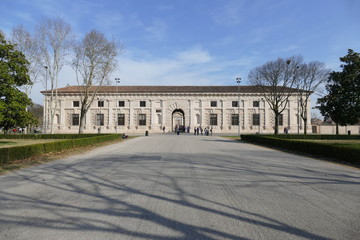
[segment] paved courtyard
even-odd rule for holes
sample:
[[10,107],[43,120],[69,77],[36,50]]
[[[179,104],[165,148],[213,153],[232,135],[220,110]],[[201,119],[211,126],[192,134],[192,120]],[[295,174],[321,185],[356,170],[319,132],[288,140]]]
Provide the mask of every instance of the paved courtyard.
[[136,138],[128,141],[99,148],[85,154],[71,156],[67,158],[0,176],[0,240],[35,239],[57,240],[64,239],[78,240],[105,239],[285,239],[360,239],[360,170],[349,167],[282,152],[249,144],[236,142],[215,136],[171,135],[167,134]]

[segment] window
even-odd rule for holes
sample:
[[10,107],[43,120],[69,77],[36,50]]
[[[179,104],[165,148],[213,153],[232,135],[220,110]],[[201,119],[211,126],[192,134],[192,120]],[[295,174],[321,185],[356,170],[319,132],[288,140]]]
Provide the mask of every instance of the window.
[[73,101],[73,107],[79,107],[80,106],[80,102],[78,101]]
[[217,107],[217,101],[211,101],[211,107]]
[[103,126],[104,124],[104,114],[97,114],[96,117],[96,124],[99,126]]
[[259,101],[253,101],[253,107],[259,107],[260,106]]
[[258,126],[260,125],[260,114],[253,114],[253,125]]
[[238,101],[232,101],[232,107],[238,107],[239,106]]
[[210,125],[212,126],[213,125],[217,125],[217,114],[210,114]]
[[146,124],[146,114],[139,114],[139,126],[145,126]]
[[156,113],[161,113],[163,111],[159,110],[156,110]]
[[79,114],[72,114],[72,125],[75,126],[79,126]]
[[118,125],[120,126],[124,126],[125,124],[125,114],[118,114]]
[[278,122],[279,126],[283,126],[283,114],[280,114],[278,117]]
[[119,107],[125,107],[125,101],[119,101],[118,104]]
[[146,101],[140,101],[140,107],[146,107]]
[[104,101],[103,100],[99,100],[98,103],[98,107],[104,107]]
[[231,125],[239,125],[239,114],[232,114],[231,119]]

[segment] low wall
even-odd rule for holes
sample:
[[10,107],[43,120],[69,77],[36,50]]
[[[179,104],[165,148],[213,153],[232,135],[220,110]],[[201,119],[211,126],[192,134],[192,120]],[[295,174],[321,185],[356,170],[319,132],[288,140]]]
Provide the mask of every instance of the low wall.
[[[312,126],[312,133],[321,134],[336,134],[336,126],[334,125],[321,125],[315,126],[316,125]],[[339,126],[339,134],[348,134],[348,130],[349,132],[350,130],[351,134],[360,134],[360,126],[358,125],[352,125],[350,126]]]

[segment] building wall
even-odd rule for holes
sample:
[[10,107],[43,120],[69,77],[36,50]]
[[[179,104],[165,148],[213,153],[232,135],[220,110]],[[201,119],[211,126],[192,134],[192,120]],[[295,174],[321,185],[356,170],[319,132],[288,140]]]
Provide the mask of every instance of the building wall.
[[[84,127],[84,133],[114,133],[141,134],[148,130],[151,133],[161,133],[164,126],[167,132],[172,131],[174,127],[173,120],[173,111],[180,110],[184,113],[185,125],[190,127],[192,133],[194,127],[212,127],[214,133],[232,133],[237,134],[239,131],[239,125],[231,125],[231,115],[240,113],[240,129],[240,133],[274,133],[274,115],[268,104],[263,100],[261,95],[257,93],[248,93],[244,94],[240,93],[240,107],[233,107],[231,102],[239,100],[239,95],[235,93],[195,93],[191,94],[177,93],[158,93],[146,94],[142,93],[136,94],[98,94],[86,115],[86,123]],[[72,123],[72,118],[73,114],[80,114],[80,107],[73,107],[73,101],[80,101],[79,95],[73,94],[63,94],[58,97],[59,103],[59,108],[56,112],[57,120],[53,128],[54,133],[77,133],[80,128]],[[302,121],[298,124],[297,115],[298,113],[297,96],[290,98],[286,108],[283,113],[283,125],[278,128],[281,133],[286,126],[289,130],[289,133],[297,133],[298,129],[302,132]],[[117,123],[117,118],[118,114],[125,114],[125,125],[120,127]],[[104,114],[104,126],[99,126],[96,121],[97,114]],[[146,114],[146,126],[140,126],[139,124],[139,114]],[[253,125],[253,114],[260,114],[260,125]],[[210,119],[210,114],[217,114],[217,125],[211,125]],[[104,100],[104,107],[98,107],[98,100]],[[118,101],[125,101],[124,107],[118,107]],[[45,132],[50,132],[50,120],[47,120],[48,125]],[[258,107],[253,106],[253,101],[261,101]],[[146,107],[140,107],[140,101],[146,101]],[[45,102],[44,106],[49,106],[48,102],[48,96],[45,96]],[[308,119],[310,120],[310,101],[308,107]],[[211,107],[211,101],[216,101],[216,107]],[[308,132],[311,133],[311,127],[309,122],[309,127]],[[49,114],[49,111],[44,111],[44,115]],[[50,119],[50,117],[44,116],[44,119]]]

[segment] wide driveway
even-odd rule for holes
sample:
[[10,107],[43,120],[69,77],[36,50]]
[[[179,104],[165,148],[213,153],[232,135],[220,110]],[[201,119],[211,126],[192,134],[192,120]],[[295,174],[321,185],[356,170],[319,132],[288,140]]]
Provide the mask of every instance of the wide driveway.
[[172,135],[166,134],[138,138],[96,149],[90,152],[0,176],[0,239],[54,240],[67,239],[71,240],[112,239],[295,239],[360,239],[360,170],[244,143],[240,143],[214,136]]

